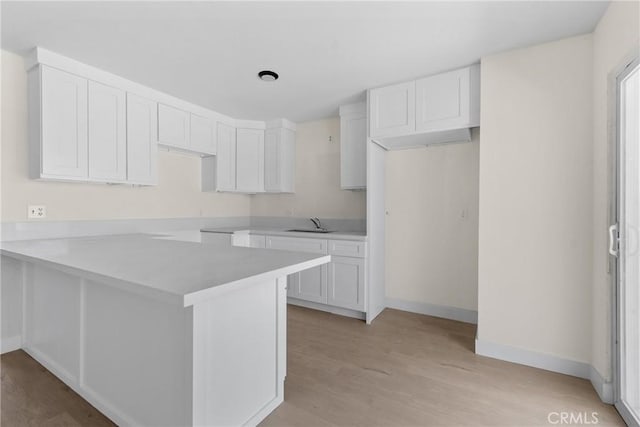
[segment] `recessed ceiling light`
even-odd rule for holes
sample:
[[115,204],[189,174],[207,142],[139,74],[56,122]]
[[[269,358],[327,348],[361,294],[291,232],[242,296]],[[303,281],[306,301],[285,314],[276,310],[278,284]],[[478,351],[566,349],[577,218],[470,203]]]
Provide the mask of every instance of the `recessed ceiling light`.
[[263,70],[258,73],[258,76],[261,80],[270,82],[273,81],[277,80],[279,78],[278,74],[272,71],[268,70]]

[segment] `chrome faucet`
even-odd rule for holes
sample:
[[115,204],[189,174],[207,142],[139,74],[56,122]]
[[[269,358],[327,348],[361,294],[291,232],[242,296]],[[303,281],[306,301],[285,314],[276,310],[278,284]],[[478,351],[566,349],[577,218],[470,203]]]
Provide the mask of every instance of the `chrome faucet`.
[[316,228],[316,229],[321,230],[323,229],[321,225],[320,220],[316,217],[312,217],[314,218],[310,218],[310,219],[314,224]]

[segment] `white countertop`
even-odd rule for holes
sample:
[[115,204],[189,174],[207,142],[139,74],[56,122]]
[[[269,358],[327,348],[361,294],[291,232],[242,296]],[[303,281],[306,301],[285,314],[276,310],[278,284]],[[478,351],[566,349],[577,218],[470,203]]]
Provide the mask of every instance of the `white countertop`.
[[89,279],[113,285],[130,291],[186,306],[191,305],[225,291],[227,286],[248,284],[257,281],[269,280],[330,262],[330,256],[326,255],[237,247],[226,244],[202,243],[185,235],[197,236],[200,232],[192,231],[179,236],[170,233],[159,235],[143,234],[76,238],[15,241],[0,243],[0,254],[60,270]]
[[365,232],[354,232],[334,231],[326,233],[302,232],[292,232],[282,228],[258,227],[215,227],[213,228],[204,228],[200,231],[206,232],[234,234],[232,233],[244,233],[262,235],[268,235],[292,237],[314,238],[318,239],[341,240],[366,241],[367,237]]

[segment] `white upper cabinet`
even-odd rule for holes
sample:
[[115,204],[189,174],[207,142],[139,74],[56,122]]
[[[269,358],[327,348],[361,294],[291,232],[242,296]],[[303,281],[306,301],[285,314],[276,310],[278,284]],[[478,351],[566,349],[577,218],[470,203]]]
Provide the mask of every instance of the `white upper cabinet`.
[[95,82],[89,80],[88,85],[88,142],[89,164],[89,178],[92,180],[110,182],[125,182],[127,178],[127,152],[126,129],[126,104],[124,91]]
[[295,188],[295,131],[291,129],[283,127],[267,128],[265,132],[264,149],[264,168],[265,172],[264,185],[266,192],[284,192],[293,193]]
[[264,192],[264,130],[240,128],[236,130],[236,190],[240,192],[253,193]]
[[[29,144],[29,174],[32,179],[156,185],[158,178],[158,146],[202,157],[202,190],[252,193],[265,192],[265,178],[270,192],[293,192],[295,169],[295,124],[283,119],[267,123],[261,121],[237,120],[41,48],[35,48],[25,60],[28,76]],[[265,170],[265,130],[269,127],[268,164]]]
[[392,149],[442,143],[470,141],[470,128],[480,126],[480,65],[468,67],[424,78],[418,80],[370,90],[368,92],[369,114],[369,136],[385,148]]
[[216,132],[215,123],[212,119],[200,116],[192,113],[190,119],[190,149],[201,154],[212,155],[216,155]]
[[133,94],[127,93],[127,179],[130,183],[145,185],[155,185],[157,181],[158,132],[157,125],[157,103]]
[[212,178],[215,182],[213,189],[219,191],[236,191],[236,128],[222,123],[217,123],[217,139],[218,143],[216,160],[212,159],[215,165],[215,172]]
[[31,174],[33,178],[74,179],[86,179],[88,175],[87,91],[88,80],[72,74],[45,66],[40,66],[31,70],[29,74],[30,157],[31,165]]
[[411,133],[415,131],[415,82],[413,81],[370,90],[369,98],[370,108],[371,137],[378,137],[393,136]]
[[190,145],[190,113],[164,104],[158,104],[158,129],[159,143],[184,149],[188,149]]
[[476,80],[479,76],[479,65],[465,68],[421,79],[416,81],[416,131],[420,132],[431,131],[439,131],[479,126],[479,84]]
[[346,189],[362,189],[366,188],[366,148],[367,132],[366,125],[367,121],[366,112],[366,107],[364,103],[340,106],[340,154],[341,188]]

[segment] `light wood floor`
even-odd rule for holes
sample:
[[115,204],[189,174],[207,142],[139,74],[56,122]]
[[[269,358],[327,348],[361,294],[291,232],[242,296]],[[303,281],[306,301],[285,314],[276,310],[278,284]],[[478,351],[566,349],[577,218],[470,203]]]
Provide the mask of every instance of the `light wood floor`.
[[[473,353],[475,326],[458,322],[386,309],[370,327],[360,321],[289,305],[288,338],[288,373],[285,390],[285,402],[264,421],[261,426],[536,426],[548,426],[548,412],[598,413],[598,426],[625,426],[614,407],[601,403],[589,381],[478,356]],[[113,424],[21,350],[1,356],[2,375],[1,426],[105,426]]]

